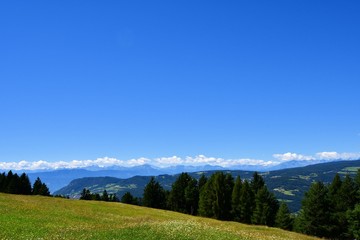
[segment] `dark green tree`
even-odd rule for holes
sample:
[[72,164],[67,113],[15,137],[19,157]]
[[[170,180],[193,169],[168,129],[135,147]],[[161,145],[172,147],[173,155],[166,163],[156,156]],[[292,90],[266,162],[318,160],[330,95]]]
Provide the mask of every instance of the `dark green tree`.
[[197,214],[199,199],[199,194],[198,183],[196,179],[191,179],[186,188],[185,189],[185,193],[186,209],[187,207],[186,211],[188,214],[195,215]]
[[80,200],[91,200],[92,198],[91,193],[89,189],[84,188],[82,191],[80,198]]
[[40,192],[41,192],[42,182],[38,176],[33,185],[32,194],[35,195],[41,195]]
[[191,182],[192,178],[189,174],[185,173],[181,173],[176,180],[172,185],[172,188],[169,194],[168,202],[168,206],[171,210],[184,213],[190,213],[190,206],[187,205],[187,203],[185,195],[185,190],[189,184]]
[[117,193],[112,193],[114,194],[110,194],[109,197],[109,201],[112,202],[119,202],[119,200],[116,194]]
[[303,233],[320,237],[331,237],[332,230],[329,224],[329,219],[331,219],[330,202],[328,194],[328,190],[326,186],[321,182],[314,182],[311,186],[308,192],[305,193],[305,196],[302,202],[302,212],[301,221],[298,227]]
[[5,191],[7,184],[7,175],[6,177],[5,172],[4,172],[0,174],[0,192],[5,192]]
[[276,214],[279,207],[279,206],[278,202],[273,194],[269,192],[266,186],[264,186],[259,189],[258,190],[255,196],[255,207],[252,216],[252,223],[254,224],[261,225],[274,226]]
[[346,175],[342,183],[341,187],[339,191],[339,195],[340,209],[344,210],[345,211],[350,208],[354,208],[354,207],[357,202],[357,191],[355,183],[353,179],[348,175]]
[[199,207],[198,212],[200,216],[209,217],[214,218],[213,203],[215,200],[215,193],[213,189],[214,175],[212,175],[206,182],[206,183],[202,188],[200,192],[199,201]]
[[328,221],[329,226],[331,230],[331,234],[332,238],[336,239],[345,238],[344,233],[346,234],[347,230],[346,210],[347,208],[344,204],[342,198],[342,190],[341,190],[343,182],[342,181],[339,174],[336,174],[332,182],[329,187],[329,192],[330,208],[331,216],[329,220]]
[[217,172],[212,175],[203,188],[200,194],[199,209],[199,215],[214,218],[222,220],[231,220],[231,196],[234,183],[233,178],[230,174],[226,174],[226,175],[222,172]]
[[240,201],[241,195],[242,181],[240,177],[241,176],[237,176],[232,193],[232,215],[234,220],[236,221],[240,221],[241,217],[241,203]]
[[265,187],[265,183],[261,175],[260,175],[256,172],[254,172],[252,180],[250,186],[252,190],[254,193],[255,195],[264,185]]
[[203,185],[204,187],[207,181],[208,180],[204,174],[202,174],[198,181],[198,185],[199,191],[200,192],[203,187]]
[[241,190],[240,203],[240,207],[241,205],[240,211],[241,215],[240,216],[240,222],[250,224],[254,207],[254,194],[252,190],[248,181],[246,179],[243,183]]
[[6,192],[8,193],[15,194],[19,194],[20,192],[20,177],[15,173],[14,175],[10,170],[8,174],[7,177],[7,183]]
[[357,193],[357,202],[360,203],[360,167],[357,171],[357,173],[354,180],[355,182],[356,189]]
[[27,175],[24,173],[23,172],[20,176],[19,183],[20,184],[19,187],[19,194],[28,195],[30,195],[32,190],[31,188],[31,184],[29,179]]
[[122,203],[129,204],[135,204],[135,199],[131,193],[129,192],[127,192],[122,196],[121,201]]
[[106,190],[106,188],[103,192],[102,197],[101,195],[101,200],[104,201],[109,201],[109,196]]
[[163,209],[166,207],[166,199],[165,192],[161,185],[156,181],[154,177],[151,177],[150,181],[149,182],[145,187],[143,197],[143,205],[147,207]]
[[348,210],[346,215],[349,225],[348,229],[349,237],[352,237],[352,239],[360,239],[360,203],[358,204],[357,204],[353,210]]
[[275,226],[282,229],[287,230],[292,230],[293,224],[293,219],[286,203],[284,202],[283,201],[280,205],[280,206],[276,215],[275,222]]

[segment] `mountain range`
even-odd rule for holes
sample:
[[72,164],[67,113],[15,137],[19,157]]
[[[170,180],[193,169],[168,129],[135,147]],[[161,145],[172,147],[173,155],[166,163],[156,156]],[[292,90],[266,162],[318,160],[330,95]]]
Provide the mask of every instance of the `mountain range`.
[[[274,193],[278,200],[285,201],[288,205],[291,211],[295,212],[299,210],[301,205],[301,200],[313,181],[321,181],[325,183],[330,183],[337,172],[343,177],[347,174],[354,175],[360,167],[360,160],[352,161],[339,161],[316,164],[308,166],[270,171],[266,171],[260,172],[264,179],[270,191]],[[141,175],[123,179],[111,176],[103,177],[85,177],[76,179],[70,182],[70,184],[53,193],[56,194],[65,195],[74,198],[79,198],[82,189],[86,188],[95,193],[101,193],[106,189],[108,193],[114,193],[120,197],[126,192],[130,192],[133,196],[142,197],[143,192],[145,185],[150,181],[150,176]],[[220,170],[230,174],[234,177],[239,176],[243,179],[250,179],[255,171],[233,170],[227,170],[219,169],[217,170],[206,170],[188,173],[193,177],[198,179],[203,174],[208,177],[215,172]],[[166,190],[170,190],[173,182],[177,179],[178,174],[162,174],[154,177]]]
[[[240,165],[231,167],[226,169],[220,166],[207,165],[197,166],[180,165],[163,168],[156,167],[148,164],[131,167],[114,166],[105,168],[103,167],[94,166],[86,168],[62,169],[54,170],[26,171],[32,183],[38,177],[44,182],[46,183],[52,193],[69,184],[74,179],[86,177],[106,177],[129,178],[135,176],[155,176],[163,174],[169,174],[171,175],[183,172],[193,172],[217,170],[233,170],[254,171],[263,172],[311,165],[320,163],[329,162],[328,160],[316,160],[308,161],[292,160],[294,161],[289,161],[273,166],[249,165]],[[25,170],[19,170],[14,172],[22,173]],[[0,172],[4,172],[7,170],[0,170]]]

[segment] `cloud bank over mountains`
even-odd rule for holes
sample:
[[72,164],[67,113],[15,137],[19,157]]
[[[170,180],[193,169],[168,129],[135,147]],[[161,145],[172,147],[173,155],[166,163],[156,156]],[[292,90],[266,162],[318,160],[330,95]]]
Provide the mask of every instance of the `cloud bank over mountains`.
[[136,159],[122,160],[115,158],[108,157],[98,158],[94,160],[78,160],[51,162],[42,160],[33,162],[24,160],[19,162],[0,162],[0,169],[5,170],[48,170],[65,169],[88,168],[95,167],[99,168],[122,167],[132,167],[141,166],[147,164],[159,168],[163,168],[182,165],[187,166],[202,166],[206,165],[219,166],[225,168],[239,168],[242,166],[259,166],[266,167],[275,166],[285,162],[296,160],[301,161],[326,160],[330,161],[335,160],[355,160],[360,159],[360,153],[353,153],[321,152],[311,156],[288,152],[281,154],[273,154],[274,159],[266,161],[265,160],[245,158],[235,159],[228,159],[212,157],[207,157],[203,155],[199,155],[194,157],[188,157],[182,158],[177,156],[156,158],[152,159],[142,157]]

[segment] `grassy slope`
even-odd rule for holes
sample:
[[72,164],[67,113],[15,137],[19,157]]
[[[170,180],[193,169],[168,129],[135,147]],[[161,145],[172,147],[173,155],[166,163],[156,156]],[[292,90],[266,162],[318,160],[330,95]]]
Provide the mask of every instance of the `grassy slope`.
[[196,239],[204,239],[208,240],[215,239],[316,239],[310,237],[278,229],[259,226],[252,226],[231,222],[223,222],[215,220],[191,216],[173,212],[153,209],[117,203],[71,200],[33,196],[9,195],[0,193],[0,239],[116,239]]

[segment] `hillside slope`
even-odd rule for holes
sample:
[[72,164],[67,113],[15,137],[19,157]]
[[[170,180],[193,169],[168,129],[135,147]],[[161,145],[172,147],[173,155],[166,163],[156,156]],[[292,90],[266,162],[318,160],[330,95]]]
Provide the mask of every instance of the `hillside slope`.
[[[292,212],[298,211],[301,206],[301,200],[313,181],[322,181],[326,183],[330,183],[337,172],[345,177],[345,174],[355,174],[360,165],[360,160],[354,161],[344,161],[324,163],[309,166],[266,172],[261,173],[269,189],[275,194],[278,199],[286,202]],[[74,180],[67,186],[54,193],[57,194],[67,195],[73,198],[78,198],[83,188],[86,188],[95,193],[101,193],[105,189],[110,193],[115,193],[121,197],[127,191],[131,192],[134,196],[142,197],[144,186],[149,182],[150,176],[137,176],[127,179],[122,179],[111,177],[83,178]],[[169,190],[172,184],[179,175],[160,175],[155,178],[165,189]],[[234,177],[239,176],[243,179],[250,179],[254,173],[250,171],[223,171],[233,175]],[[205,171],[201,172],[189,173],[193,177],[198,178],[203,174],[209,176],[217,171]]]
[[157,239],[227,239],[294,239],[303,240],[315,238],[274,228],[246,225],[233,222],[223,222],[215,220],[191,216],[173,212],[146,208],[118,203],[113,203],[90,201],[69,200],[57,198],[0,194],[0,239],[125,239],[140,239],[144,240]]

